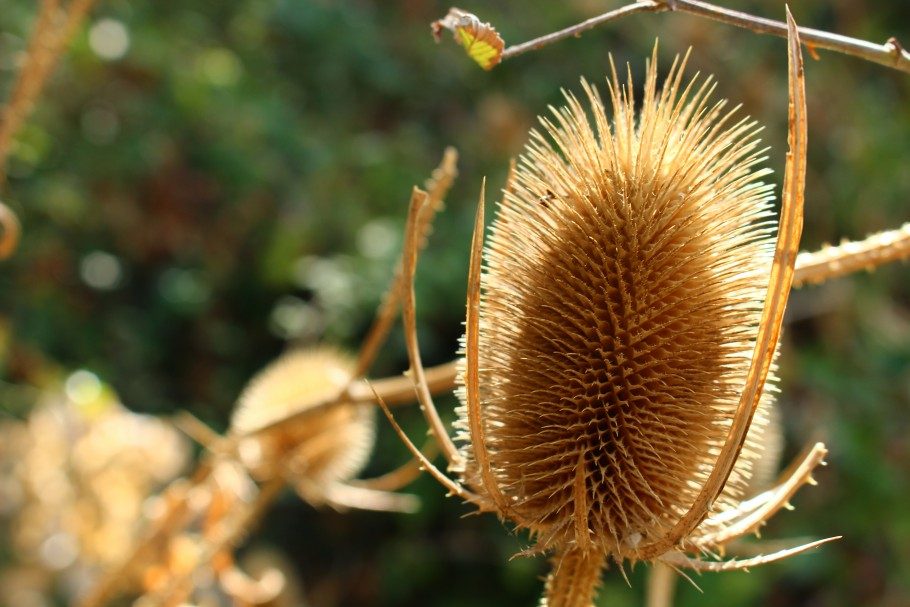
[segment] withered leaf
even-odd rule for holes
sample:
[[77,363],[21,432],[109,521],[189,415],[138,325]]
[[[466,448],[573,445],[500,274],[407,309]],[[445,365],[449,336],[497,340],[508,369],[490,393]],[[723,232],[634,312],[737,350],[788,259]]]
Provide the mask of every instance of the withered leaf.
[[504,48],[504,42],[495,29],[490,23],[481,21],[478,17],[471,13],[453,7],[445,17],[432,23],[431,27],[434,38],[439,42],[443,28],[452,31],[456,42],[464,48],[467,54],[485,70],[489,70],[500,62]]

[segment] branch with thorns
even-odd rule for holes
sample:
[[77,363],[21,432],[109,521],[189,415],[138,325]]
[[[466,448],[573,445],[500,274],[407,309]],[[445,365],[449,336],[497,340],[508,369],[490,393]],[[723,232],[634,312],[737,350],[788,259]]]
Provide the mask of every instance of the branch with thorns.
[[[19,71],[11,93],[0,116],[0,191],[4,186],[7,176],[6,167],[15,137],[31,113],[49,77],[63,52],[96,0],[73,0],[61,7],[60,0],[42,0],[36,16],[35,23],[22,66]],[[15,250],[18,244],[21,228],[16,215],[0,201],[0,260],[8,258]]]
[[[490,23],[484,22],[473,14],[454,8],[443,18],[433,23],[431,27],[437,40],[442,29],[452,30],[457,42],[486,70],[501,62],[569,38],[578,37],[583,33],[609,22],[640,13],[678,12],[705,18],[758,33],[787,38],[787,23],[718,6],[698,0],[639,0],[565,28],[522,43],[505,47],[504,42]],[[814,49],[825,49],[852,56],[910,74],[910,54],[895,37],[890,37],[885,43],[880,44],[808,27],[799,27],[800,41],[814,54]]]

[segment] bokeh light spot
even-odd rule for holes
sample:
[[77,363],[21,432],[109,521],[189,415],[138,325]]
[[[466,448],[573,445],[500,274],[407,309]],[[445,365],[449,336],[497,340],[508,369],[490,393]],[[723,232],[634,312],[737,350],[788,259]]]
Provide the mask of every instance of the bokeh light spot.
[[84,283],[93,288],[100,290],[110,290],[116,288],[122,282],[122,265],[117,257],[108,253],[100,251],[95,251],[85,255],[80,264],[80,275]]
[[210,293],[209,287],[201,280],[197,272],[178,268],[171,268],[162,274],[159,284],[159,290],[164,299],[173,305],[188,312],[196,311],[208,301]]
[[199,56],[197,67],[202,76],[211,84],[218,87],[228,87],[237,83],[241,74],[241,65],[238,59],[230,50],[222,48],[213,48],[205,51]]
[[390,257],[397,247],[398,242],[397,238],[398,230],[392,222],[386,219],[375,219],[364,225],[357,233],[357,246],[359,251],[363,256],[374,259],[384,259]]
[[42,562],[52,569],[57,570],[61,570],[70,566],[76,559],[78,555],[78,546],[74,538],[68,533],[59,532],[54,534],[49,537],[41,544],[40,551],[40,555]]
[[93,25],[89,32],[89,44],[92,50],[99,58],[112,61],[122,58],[128,51],[130,44],[130,38],[129,31],[123,23],[117,20],[106,18],[100,20]]
[[82,369],[74,372],[67,378],[64,385],[64,389],[67,397],[77,405],[88,405],[94,403],[101,395],[103,386],[99,378],[93,372]]
[[292,296],[284,296],[277,301],[270,315],[269,324],[270,331],[275,335],[283,339],[298,339],[318,336],[323,331],[324,321],[322,315],[315,307],[299,298]]

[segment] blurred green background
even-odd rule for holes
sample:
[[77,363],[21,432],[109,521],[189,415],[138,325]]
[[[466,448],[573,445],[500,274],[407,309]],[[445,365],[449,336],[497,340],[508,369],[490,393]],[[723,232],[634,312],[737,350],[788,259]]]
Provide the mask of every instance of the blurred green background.
[[[448,144],[459,148],[461,173],[418,271],[419,326],[425,363],[451,360],[461,331],[470,225],[482,176],[488,176],[490,197],[501,187],[509,157],[519,154],[535,116],[560,100],[560,87],[577,90],[580,75],[601,82],[610,52],[620,63],[630,62],[639,81],[656,36],[663,65],[692,45],[690,72],[714,73],[719,91],[765,125],[775,179],[783,173],[786,130],[786,54],[784,41],[677,14],[634,16],[482,72],[450,41],[434,45],[427,24],[445,14],[449,4],[424,0],[334,2],[309,0],[100,0],[17,142],[3,199],[21,216],[24,234],[18,254],[0,266],[0,321],[5,341],[0,389],[2,416],[21,418],[29,412],[29,385],[46,365],[90,370],[113,386],[130,409],[160,415],[185,407],[220,431],[226,428],[234,400],[249,377],[289,346],[326,341],[356,348],[371,319],[399,251],[409,188],[427,177]],[[765,538],[845,536],[843,540],[806,555],[750,572],[699,576],[704,595],[681,583],[677,605],[910,605],[910,268],[899,264],[794,293],[780,361],[788,457],[810,441],[825,440],[831,452],[817,488],[807,488],[762,532]],[[315,511],[288,492],[252,537],[280,548],[293,561],[313,605],[534,605],[539,595],[545,559],[509,558],[528,544],[489,515],[463,518],[470,510],[425,478],[414,485],[424,504],[416,516]],[[807,58],[810,140],[804,249],[897,226],[910,216],[910,76],[821,50],[819,62]],[[791,5],[798,23],[880,42],[893,35],[910,43],[910,5],[896,0],[869,5],[857,0],[805,0]],[[616,7],[619,2],[474,2],[459,4],[495,24],[507,42],[520,42]],[[0,99],[7,96],[35,12],[33,0],[3,0],[0,10]],[[626,585],[617,571],[607,571],[599,605],[642,606],[647,565],[638,565]],[[385,425],[367,474],[387,471],[407,456]],[[375,368],[376,377],[397,373],[407,365],[398,329]],[[725,4],[770,17],[783,18],[783,2],[730,1]],[[425,428],[416,410],[401,415],[414,437]],[[452,397],[439,401],[451,419]]]

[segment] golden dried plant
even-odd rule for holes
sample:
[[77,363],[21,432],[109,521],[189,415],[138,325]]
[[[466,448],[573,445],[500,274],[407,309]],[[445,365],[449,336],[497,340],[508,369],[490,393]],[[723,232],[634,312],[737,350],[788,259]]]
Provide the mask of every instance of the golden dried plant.
[[[403,291],[409,280],[400,262],[356,359],[328,346],[288,352],[268,366],[250,381],[238,400],[228,435],[222,438],[188,413],[178,414],[178,425],[209,449],[191,477],[177,480],[163,491],[155,515],[147,521],[145,532],[132,543],[127,556],[105,573],[82,599],[80,607],[98,607],[125,590],[121,580],[139,570],[145,571],[145,594],[140,598],[142,607],[171,605],[194,597],[193,577],[198,571],[218,581],[220,590],[238,599],[276,595],[276,587],[266,578],[254,581],[233,565],[232,551],[239,538],[252,528],[287,483],[311,505],[394,511],[412,511],[418,506],[414,496],[393,493],[420,475],[414,460],[374,479],[355,479],[372,451],[375,428],[373,405],[360,378],[369,370],[396,319]],[[457,153],[451,147],[425,184],[429,193],[426,205],[417,221],[413,245],[421,249],[426,244],[435,214],[443,207],[445,197],[457,173]],[[409,379],[391,378],[378,382],[393,402],[403,404],[415,400]],[[439,368],[443,389],[454,364]]]
[[355,360],[334,348],[322,347],[289,352],[272,363],[252,379],[239,398],[231,424],[231,434],[239,438],[238,454],[242,463],[260,482],[282,475],[307,502],[316,505],[327,504],[338,508],[357,507],[385,510],[412,511],[417,504],[412,497],[370,490],[349,483],[364,467],[372,451],[375,439],[375,411],[371,405],[346,403],[314,412],[299,423],[260,434],[256,432],[274,422],[289,416],[307,412],[313,403],[342,391],[353,379]]
[[[476,218],[469,281],[463,371],[457,375],[460,399],[457,446],[445,431],[426,386],[416,338],[413,288],[403,304],[407,343],[418,395],[432,430],[460,483],[450,480],[424,458],[395,423],[396,430],[428,470],[454,494],[529,531],[537,544],[526,552],[555,553],[542,604],[562,607],[591,605],[603,568],[610,562],[657,560],[675,567],[708,570],[743,568],[783,558],[820,544],[816,542],[743,561],[701,560],[685,553],[716,554],[730,541],[753,531],[788,501],[826,454],[822,444],[813,445],[773,489],[746,503],[742,493],[760,456],[771,389],[764,389],[776,350],[801,230],[806,138],[805,97],[798,37],[789,13],[790,137],[780,225],[775,246],[769,187],[763,185],[755,123],[724,110],[725,102],[710,103],[711,79],[682,86],[683,61],[674,62],[662,92],[657,92],[656,55],[649,64],[642,109],[636,114],[631,75],[624,88],[614,68],[609,88],[614,113],[610,120],[595,88],[583,82],[594,125],[574,95],[542,125],[548,136],[536,132],[506,186],[482,261],[483,193]],[[414,190],[408,235],[426,196]],[[417,249],[407,246],[409,273],[412,279]]]
[[[130,539],[145,510],[147,497],[178,475],[189,461],[189,446],[183,436],[163,420],[127,411],[107,386],[70,395],[59,389],[47,390],[24,422],[10,421],[0,424],[0,518],[8,518],[12,550],[16,557],[16,573],[0,583],[0,605],[29,604],[28,593],[48,595],[59,594],[73,600],[85,589],[81,586],[117,563],[129,549]],[[136,576],[122,581],[127,585],[139,585]]]

